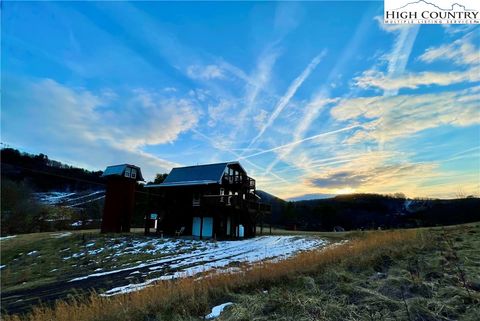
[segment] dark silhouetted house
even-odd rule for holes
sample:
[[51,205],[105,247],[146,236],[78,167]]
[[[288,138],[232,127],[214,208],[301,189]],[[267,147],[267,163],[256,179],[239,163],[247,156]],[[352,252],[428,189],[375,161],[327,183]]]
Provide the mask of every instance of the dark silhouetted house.
[[108,166],[101,176],[107,178],[107,184],[103,217],[101,227],[101,233],[108,233],[129,232],[131,219],[134,211],[136,182],[143,180],[140,168],[136,166],[127,164]]
[[256,224],[263,221],[263,216],[270,214],[270,205],[261,202],[260,198],[255,192],[255,180],[248,176],[246,172],[239,162],[227,162],[223,163],[173,168],[162,184],[147,185],[144,187],[149,189],[151,209],[154,216],[159,218],[158,228],[167,234],[173,234],[183,228],[184,235],[192,235],[199,238],[222,238],[251,237],[255,236]]

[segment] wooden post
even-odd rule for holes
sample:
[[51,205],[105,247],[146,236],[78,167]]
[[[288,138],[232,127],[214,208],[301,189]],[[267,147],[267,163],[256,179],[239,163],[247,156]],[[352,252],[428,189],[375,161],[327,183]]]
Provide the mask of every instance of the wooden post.
[[146,214],[144,222],[144,234],[145,236],[149,234],[149,214]]
[[260,230],[260,234],[263,235],[264,218],[263,212],[261,215],[261,223]]
[[147,193],[147,212],[145,215],[145,220],[144,225],[145,223],[144,230],[144,234],[147,235],[149,234],[149,230],[150,230],[149,226],[150,220],[150,214],[149,212],[151,207],[150,204],[150,190],[148,190]]
[[200,240],[202,240],[203,228],[203,213],[200,217],[201,220],[200,225]]

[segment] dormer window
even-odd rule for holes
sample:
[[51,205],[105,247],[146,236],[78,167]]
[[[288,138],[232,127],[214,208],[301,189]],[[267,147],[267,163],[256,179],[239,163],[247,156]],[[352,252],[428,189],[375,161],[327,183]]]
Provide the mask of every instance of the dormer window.
[[125,177],[130,178],[131,176],[131,169],[130,167],[126,167],[124,175]]
[[130,177],[133,179],[136,179],[137,172],[136,169],[132,168],[131,171]]

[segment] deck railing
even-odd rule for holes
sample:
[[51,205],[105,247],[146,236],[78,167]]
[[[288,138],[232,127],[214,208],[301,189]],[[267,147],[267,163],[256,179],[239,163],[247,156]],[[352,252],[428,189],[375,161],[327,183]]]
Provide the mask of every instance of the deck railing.
[[267,203],[260,202],[256,200],[252,199],[244,199],[238,195],[204,195],[202,198],[204,203],[209,205],[216,206],[222,206],[229,207],[231,206],[237,208],[241,208],[253,211],[270,212],[271,210],[271,205]]
[[254,179],[246,175],[231,175],[225,174],[223,178],[223,180],[224,184],[237,185],[242,185],[250,189],[255,189],[255,184],[256,184]]

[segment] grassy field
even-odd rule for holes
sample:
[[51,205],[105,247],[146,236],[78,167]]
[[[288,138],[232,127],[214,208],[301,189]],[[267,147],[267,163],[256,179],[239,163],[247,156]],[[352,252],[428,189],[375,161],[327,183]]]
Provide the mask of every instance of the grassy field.
[[[172,249],[168,251],[153,251],[163,243],[158,237],[147,237],[143,235],[143,229],[133,229],[131,234],[102,235],[98,230],[86,230],[23,234],[0,241],[1,251],[1,264],[5,266],[0,270],[2,291],[30,288],[49,283],[95,272],[127,267],[135,264],[140,261],[147,262],[169,255],[183,253],[186,249],[179,244],[178,249]],[[354,237],[356,232],[331,233],[327,232],[307,232],[272,229],[272,235],[287,235],[319,237],[333,242]],[[127,251],[135,246],[140,251]],[[264,229],[264,234],[270,234],[268,229]],[[194,247],[187,250],[195,250]],[[122,251],[122,255],[117,254]]]
[[265,263],[244,270],[240,273],[213,275],[199,279],[190,278],[159,283],[155,286],[131,294],[105,298],[94,295],[87,299],[66,303],[58,303],[55,308],[37,308],[32,313],[21,318],[17,316],[4,316],[5,320],[189,320],[197,320],[209,313],[212,306],[229,301],[235,303],[228,307],[218,320],[478,320],[480,307],[480,224],[471,224],[446,228],[345,233],[344,237],[352,238],[349,242],[319,251],[305,252],[285,261]]
[[1,281],[2,291],[7,291],[24,288],[29,288],[48,283],[71,278],[82,275],[118,268],[124,268],[139,262],[146,262],[157,259],[167,255],[180,254],[187,250],[196,250],[191,246],[187,246],[186,241],[179,240],[176,244],[176,248],[159,251],[155,250],[166,243],[168,239],[160,239],[156,237],[149,237],[142,235],[138,229],[134,233],[112,235],[99,233],[99,230],[82,230],[78,231],[58,232],[23,234],[0,241],[1,251],[1,262],[4,266],[1,270]]

